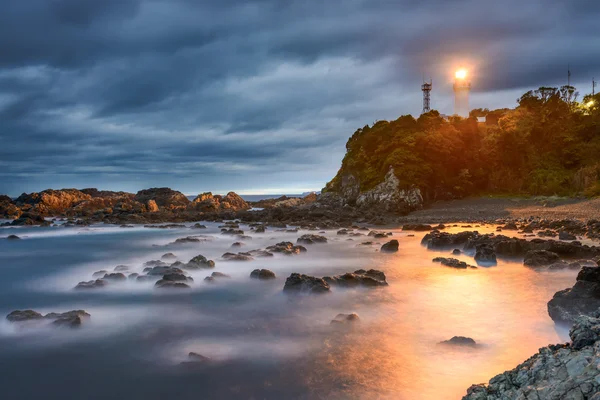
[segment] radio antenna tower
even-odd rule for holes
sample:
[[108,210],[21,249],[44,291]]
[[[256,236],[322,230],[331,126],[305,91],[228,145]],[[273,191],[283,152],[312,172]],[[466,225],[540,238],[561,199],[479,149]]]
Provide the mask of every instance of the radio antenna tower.
[[423,78],[423,83],[421,87],[423,94],[423,105],[422,114],[427,113],[431,110],[430,105],[430,95],[432,88],[432,82],[431,78],[429,82],[425,82]]

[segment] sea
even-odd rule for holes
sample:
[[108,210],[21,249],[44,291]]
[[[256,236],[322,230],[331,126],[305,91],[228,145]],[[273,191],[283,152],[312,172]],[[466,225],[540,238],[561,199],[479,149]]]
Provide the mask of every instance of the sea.
[[[399,252],[390,254],[378,251],[385,240],[364,236],[338,235],[336,231],[289,231],[272,228],[258,235],[245,225],[240,226],[247,237],[242,239],[222,234],[218,223],[202,222],[207,229],[191,229],[191,223],[172,229],[138,226],[127,228],[103,224],[84,227],[0,227],[0,313],[3,317],[14,310],[32,309],[44,313],[83,309],[92,316],[79,328],[59,328],[46,324],[21,324],[0,320],[0,391],[3,399],[460,399],[471,384],[487,382],[490,378],[521,363],[545,345],[568,341],[567,328],[556,326],[548,315],[546,305],[555,292],[574,285],[577,271],[540,271],[525,267],[520,259],[499,259],[497,265],[459,270],[432,262],[433,257],[449,255],[451,250],[432,251],[420,244],[425,233],[386,229],[399,243]],[[91,280],[93,272],[127,265],[130,273],[142,273],[145,261],[160,260],[165,253],[173,253],[183,263],[200,254],[215,261],[215,269],[188,272],[194,280],[189,289],[159,289],[151,282],[128,280],[92,290],[73,290],[78,282]],[[291,295],[282,291],[287,277],[296,272],[319,277],[337,275],[363,268],[385,271],[389,287],[347,289],[336,287],[324,295]],[[222,256],[225,252],[261,249],[282,241],[296,242],[300,234],[317,233],[327,237],[328,243],[307,245],[307,253],[242,261],[225,261]],[[472,337],[478,344],[472,348],[446,346],[438,343],[454,336]],[[341,326],[330,322],[340,313],[358,313],[359,322]],[[267,281],[250,279],[250,272],[261,267],[273,271],[277,278]],[[188,364],[190,351],[211,359],[207,363]],[[215,270],[231,276],[208,283],[203,280]],[[174,243],[179,238],[201,234],[199,242]],[[496,231],[492,224],[471,228],[483,233]],[[454,257],[475,265],[473,257],[463,254]],[[467,230],[458,226],[445,229],[451,232]],[[3,240],[14,233],[21,240]],[[233,242],[243,242],[241,248],[232,249]]]

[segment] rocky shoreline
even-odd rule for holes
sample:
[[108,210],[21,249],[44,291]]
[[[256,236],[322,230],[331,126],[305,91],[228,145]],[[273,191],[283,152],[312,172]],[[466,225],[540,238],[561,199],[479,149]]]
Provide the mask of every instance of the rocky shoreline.
[[[580,271],[574,286],[556,293],[548,304],[548,315],[558,324],[572,324],[570,335],[573,342],[562,345],[550,345],[514,369],[492,378],[488,385],[472,385],[463,400],[482,400],[522,398],[549,399],[600,399],[600,295],[600,247],[584,244],[585,240],[600,240],[600,222],[584,213],[568,218],[559,212],[554,214],[560,218],[544,218],[537,214],[523,215],[533,207],[529,202],[520,213],[475,212],[477,206],[449,213],[444,217],[436,216],[436,206],[405,216],[390,211],[389,206],[366,208],[356,203],[350,205],[337,195],[310,195],[303,198],[282,198],[249,203],[233,192],[221,196],[204,193],[190,201],[185,195],[167,188],[142,190],[136,194],[99,191],[95,189],[48,191],[23,195],[14,200],[0,196],[0,217],[13,220],[5,225],[51,225],[60,221],[63,225],[116,224],[124,228],[137,224],[160,228],[189,227],[182,222],[196,222],[190,229],[196,230],[205,228],[199,221],[222,221],[221,234],[234,236],[238,241],[231,248],[240,248],[247,237],[237,224],[248,224],[254,233],[264,233],[268,228],[297,233],[298,227],[311,230],[337,229],[340,236],[363,236],[386,240],[388,233],[369,230],[366,226],[402,225],[405,231],[423,232],[422,246],[436,250],[448,250],[451,254],[473,256],[473,265],[448,257],[437,257],[433,259],[446,267],[462,269],[495,265],[498,258],[522,259],[524,267],[542,270],[576,269]],[[97,271],[90,280],[74,285],[77,290],[94,290],[126,280],[152,281],[156,288],[186,289],[195,283],[185,270],[214,268],[215,262],[200,255],[187,262],[168,262],[174,255],[167,252],[162,259],[146,262],[143,271],[134,272],[123,266],[118,266],[112,271]],[[357,270],[342,275],[319,277],[293,273],[285,281],[283,292],[319,294],[330,292],[332,287],[375,287],[388,285],[383,271]],[[220,259],[241,262],[274,254],[295,255],[308,251],[305,246],[327,242],[325,236],[306,234],[299,237],[296,244],[282,241],[262,249],[224,253]],[[29,310],[6,317],[12,321],[28,320],[41,321],[57,320],[54,325],[78,327],[88,315],[81,311],[45,316]],[[276,276],[268,269],[257,269],[250,273],[249,278],[268,282]],[[380,251],[386,253],[398,252],[398,240],[383,242]],[[476,229],[483,224],[497,224],[496,233],[480,234]],[[199,234],[177,239],[178,243],[210,240]],[[213,271],[204,281],[212,284],[228,275]],[[447,227],[465,229],[456,233],[444,232]],[[507,209],[506,204],[496,202],[498,208]],[[465,211],[471,217],[459,218]],[[20,239],[15,235],[9,235],[11,240]],[[479,205],[490,206],[483,199]],[[595,202],[589,201],[593,213]]]

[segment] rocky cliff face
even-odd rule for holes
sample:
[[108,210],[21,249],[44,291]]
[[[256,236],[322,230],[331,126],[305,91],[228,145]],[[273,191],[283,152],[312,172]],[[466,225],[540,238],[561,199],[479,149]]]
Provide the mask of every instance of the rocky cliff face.
[[471,386],[462,400],[507,400],[511,399],[524,400],[600,400],[600,318],[600,314],[596,314],[592,317],[581,317],[570,331],[571,342],[563,345],[551,345],[543,348],[536,354],[512,370],[504,372],[491,379],[488,385],[482,384]]
[[22,214],[22,210],[17,206],[14,203],[10,197],[5,195],[0,195],[0,218],[13,219],[19,218]]
[[551,318],[556,322],[572,324],[578,317],[591,315],[600,309],[600,267],[583,267],[577,277],[575,285],[571,288],[558,291],[548,303],[548,312]]
[[342,177],[339,192],[327,193],[321,196],[320,200],[327,203],[334,203],[354,205],[363,209],[374,209],[392,213],[404,214],[422,207],[423,203],[423,198],[418,188],[406,189],[401,189],[399,181],[392,168],[390,168],[383,181],[372,189],[367,191],[361,192],[360,187],[360,183],[354,175],[350,174]]

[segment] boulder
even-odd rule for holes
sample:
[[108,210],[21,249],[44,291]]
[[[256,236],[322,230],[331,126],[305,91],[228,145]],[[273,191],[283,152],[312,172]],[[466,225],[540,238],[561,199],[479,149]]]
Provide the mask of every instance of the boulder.
[[161,260],[173,260],[177,258],[176,255],[170,252],[168,253],[166,253],[161,256]]
[[344,314],[340,313],[329,323],[332,325],[345,325],[352,324],[356,323],[360,321],[358,314],[354,313],[348,314]]
[[399,242],[396,240],[392,240],[382,245],[381,250],[383,252],[391,253],[392,252],[397,252],[399,247]]
[[577,238],[576,236],[566,231],[560,231],[558,235],[559,240],[570,241],[576,240]]
[[214,268],[215,266],[215,262],[211,260],[209,260],[205,257],[202,255],[198,255],[190,260],[183,268],[188,269],[203,269]]
[[445,266],[460,269],[475,268],[477,268],[471,265],[470,265],[463,261],[453,258],[439,257],[437,257],[432,260],[434,262],[438,262]]
[[548,303],[548,312],[551,318],[556,322],[570,324],[574,323],[579,316],[589,316],[600,309],[600,267],[583,267],[577,276],[575,284],[572,288],[562,290],[554,294],[553,298]]
[[227,252],[222,255],[222,259],[229,261],[251,261],[255,259],[248,253],[239,253],[235,254],[233,253]]
[[297,243],[302,244],[326,243],[328,241],[326,237],[314,234],[307,234],[303,235],[297,239]]
[[43,315],[33,310],[15,310],[6,316],[6,319],[11,322],[19,322],[35,320],[42,319]]
[[381,271],[372,269],[367,271],[362,268],[351,273],[347,273],[331,277],[324,277],[323,279],[330,285],[335,285],[343,287],[355,287],[359,286],[368,287],[373,287],[386,286],[388,285],[385,274]]
[[183,274],[177,273],[171,273],[163,275],[160,280],[155,283],[155,287],[184,287],[182,286],[174,286],[175,283],[184,283],[193,282],[193,278],[187,276]]
[[105,280],[101,279],[97,279],[95,280],[79,282],[74,289],[80,290],[81,289],[95,289],[105,287],[107,283]]
[[531,250],[526,253],[524,261],[524,265],[531,267],[535,267],[546,266],[558,262],[560,259],[559,255],[553,252],[545,250]]
[[474,347],[477,345],[474,339],[468,337],[460,336],[455,336],[451,338],[451,339],[440,342],[439,343],[439,344],[446,345],[459,346]]
[[273,253],[281,253],[285,255],[297,255],[308,250],[304,247],[299,245],[295,245],[290,242],[279,242],[279,243],[267,247],[266,250]]
[[134,198],[137,202],[148,205],[151,200],[161,209],[168,210],[172,210],[185,209],[191,202],[183,193],[167,188],[152,188],[138,191]]
[[123,273],[117,272],[119,273],[108,273],[104,275],[102,279],[106,281],[114,281],[112,282],[124,281],[127,279],[125,275]]
[[41,314],[33,310],[16,310],[7,315],[6,319],[11,322],[19,322],[36,321],[51,320],[54,326],[68,327],[75,328],[81,326],[84,320],[88,319],[91,315],[83,310],[74,310],[63,313],[49,313],[44,316]]
[[19,236],[15,235],[10,235],[5,239],[10,240],[17,240],[22,239]]
[[276,277],[275,273],[267,269],[254,269],[250,274],[250,278],[256,279],[263,280],[275,279]]
[[223,273],[215,271],[211,274],[212,279],[213,278],[230,278],[230,275]]
[[283,291],[289,293],[304,293],[317,294],[330,292],[330,286],[324,279],[297,273],[292,273],[286,280]]
[[478,263],[485,264],[497,264],[496,253],[493,246],[489,244],[477,244],[476,247],[476,252],[474,258]]

